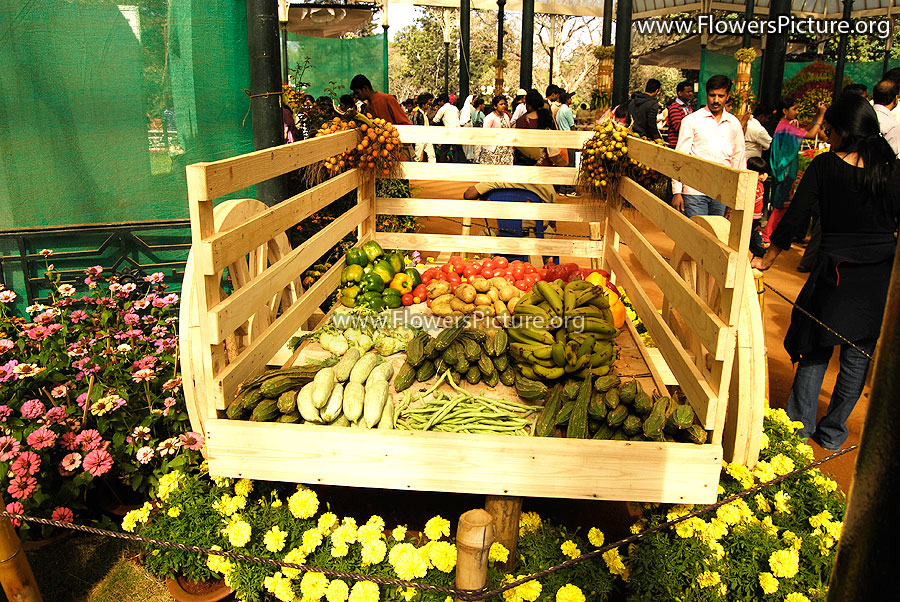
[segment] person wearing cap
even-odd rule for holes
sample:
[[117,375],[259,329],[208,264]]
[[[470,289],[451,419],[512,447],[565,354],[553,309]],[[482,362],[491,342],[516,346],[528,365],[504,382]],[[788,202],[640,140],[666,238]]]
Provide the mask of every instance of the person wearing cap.
[[519,88],[517,91],[513,101],[513,112],[511,117],[511,121],[514,122],[527,112],[525,100],[527,93],[523,88]]

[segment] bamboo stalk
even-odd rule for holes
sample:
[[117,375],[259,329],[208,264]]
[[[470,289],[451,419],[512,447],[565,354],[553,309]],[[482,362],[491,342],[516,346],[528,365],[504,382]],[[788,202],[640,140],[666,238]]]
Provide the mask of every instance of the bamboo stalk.
[[455,585],[457,589],[470,590],[480,590],[485,586],[487,579],[488,552],[493,541],[493,517],[483,509],[475,509],[466,512],[460,517],[457,530],[457,561]]
[[494,518],[494,528],[495,540],[504,546],[509,552],[507,562],[502,565],[504,571],[509,572],[514,569],[517,549],[517,542],[519,534],[519,523],[523,500],[523,497],[503,496],[490,496],[486,496],[485,509]]
[[[0,521],[0,582],[8,600],[19,602],[42,602],[42,598],[29,563],[22,549],[22,544],[9,518],[3,517]],[[0,497],[0,506],[5,507],[5,503]]]

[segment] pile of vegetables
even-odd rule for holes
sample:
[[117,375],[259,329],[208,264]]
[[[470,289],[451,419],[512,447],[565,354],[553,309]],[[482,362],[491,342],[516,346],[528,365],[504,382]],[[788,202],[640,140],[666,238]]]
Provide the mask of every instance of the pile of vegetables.
[[443,330],[435,338],[424,332],[416,335],[407,345],[407,359],[398,371],[394,384],[395,391],[401,392],[410,387],[414,381],[423,382],[431,380],[435,375],[449,373],[447,379],[457,385],[465,381],[471,384],[482,382],[492,388],[501,382],[509,387],[515,384],[516,375],[510,363],[507,351],[507,335],[503,329],[489,331],[467,328],[465,320],[460,320],[457,325]]
[[343,356],[350,348],[356,348],[361,354],[373,349],[380,355],[387,356],[404,351],[408,342],[414,337],[417,331],[408,326],[396,323],[390,319],[383,319],[389,314],[378,314],[373,311],[361,307],[334,313],[326,324],[307,334],[292,338],[287,345],[292,351],[304,340],[317,340],[323,349],[336,356]]
[[520,325],[513,325],[506,329],[510,340],[510,354],[521,374],[530,379],[548,382],[572,375],[582,378],[607,375],[616,356],[613,341],[620,331],[615,327],[606,287],[592,285],[588,281],[574,280],[566,284],[559,280],[552,283],[538,281],[532,291],[520,298],[513,311],[514,317],[519,318]]
[[[407,430],[424,430],[486,434],[505,434],[527,436],[533,432],[534,419],[530,417],[540,408],[472,393],[458,387],[448,369],[428,390],[415,395],[408,391],[396,411],[395,428]],[[437,390],[445,381],[455,390],[452,395]]]
[[338,363],[338,359],[333,357],[320,361],[312,362],[307,365],[268,371],[241,384],[238,389],[238,395],[226,409],[226,415],[229,419],[259,421],[296,422],[292,415],[286,418],[285,414],[294,414],[297,410],[296,406],[281,413],[278,402],[283,395],[295,398],[303,386],[311,383],[319,372]]
[[375,171],[382,176],[390,176],[399,165],[401,144],[398,132],[393,124],[380,118],[373,118],[371,114],[356,113],[351,116],[337,117],[320,128],[316,135],[326,135],[342,131],[358,129],[361,135],[357,146],[336,156],[330,157],[324,161],[324,166],[328,174],[332,176],[354,167]]
[[385,309],[392,309],[413,303],[413,290],[423,282],[418,271],[415,267],[406,267],[406,259],[402,252],[395,251],[387,255],[376,241],[369,241],[360,246],[349,249],[346,254],[346,267],[342,270],[339,300],[345,307],[363,307],[379,312]]
[[427,303],[433,313],[438,316],[462,315],[476,313],[486,316],[499,316],[508,314],[513,310],[518,299],[522,294],[521,290],[511,285],[503,277],[494,277],[489,280],[479,275],[473,277],[467,282],[462,282],[455,286],[444,280],[431,280],[426,286]]
[[594,379],[590,376],[580,381],[571,380],[564,385],[560,383],[553,387],[535,426],[535,436],[555,436],[563,426],[568,438],[586,438],[616,440],[669,442],[674,441],[702,444],[707,441],[707,432],[696,421],[696,414],[688,401],[679,402],[678,396],[671,397],[646,394],[634,378],[623,385],[619,376],[607,375]]

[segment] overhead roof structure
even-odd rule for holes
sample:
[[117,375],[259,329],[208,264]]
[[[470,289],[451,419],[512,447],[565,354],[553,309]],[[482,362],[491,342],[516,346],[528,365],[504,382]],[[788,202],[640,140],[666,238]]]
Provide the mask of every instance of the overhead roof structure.
[[[694,34],[640,56],[635,57],[638,64],[644,65],[682,69],[699,70],[701,66],[701,40],[699,34]],[[743,47],[741,36],[712,34],[707,39],[706,51],[729,55]],[[805,46],[801,44],[788,43],[787,50],[789,54],[802,50]],[[751,46],[761,55],[761,40],[752,38]]]
[[326,38],[336,38],[348,32],[353,31],[369,23],[372,19],[374,11],[378,9],[378,5],[370,2],[339,1],[318,0],[310,2],[286,2],[288,9],[288,19],[286,23],[286,28],[289,32],[301,35]]
[[[571,16],[580,16],[603,17],[603,0],[556,0],[551,2],[535,0],[534,9],[535,14],[553,14]],[[458,8],[460,4],[459,0],[388,0],[394,4],[412,4],[422,6],[426,6],[450,8]],[[479,10],[497,10],[498,6],[496,0],[471,0],[471,8]],[[507,0],[505,4],[505,11],[522,12],[522,0]]]

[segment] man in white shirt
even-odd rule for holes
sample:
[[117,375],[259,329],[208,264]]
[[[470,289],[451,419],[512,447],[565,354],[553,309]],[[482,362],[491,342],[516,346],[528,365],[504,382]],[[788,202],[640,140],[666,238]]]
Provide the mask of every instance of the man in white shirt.
[[[513,105],[514,106],[512,115],[510,119],[511,122],[514,122],[520,117],[526,113],[527,109],[525,103],[526,90],[521,88],[517,90]],[[517,105],[516,100],[521,100]]]
[[[446,127],[451,127],[456,128],[460,127],[460,111],[456,106],[450,103],[448,95],[442,93],[436,97],[436,104],[440,106],[432,121],[435,123],[440,123]],[[446,162],[463,163],[467,162],[462,146],[458,144],[445,144],[440,146],[440,155],[439,160]]]
[[891,111],[898,106],[898,94],[900,94],[900,85],[893,80],[885,79],[877,83],[873,89],[874,108],[877,115],[881,132],[884,137],[896,155],[900,158],[900,124],[894,118]]
[[771,112],[761,106],[757,106],[754,111],[748,122],[744,136],[745,144],[745,158],[758,157],[762,157],[762,153],[770,147],[772,139],[768,132],[764,127],[771,115]]
[[[739,120],[724,108],[729,96],[732,83],[730,79],[723,75],[714,75],[706,82],[707,98],[706,106],[692,113],[682,120],[676,150],[694,156],[702,158],[737,169],[745,169],[745,151],[744,134]],[[726,206],[700,191],[673,180],[672,184],[673,194],[672,206],[689,217],[696,215],[726,215]]]

